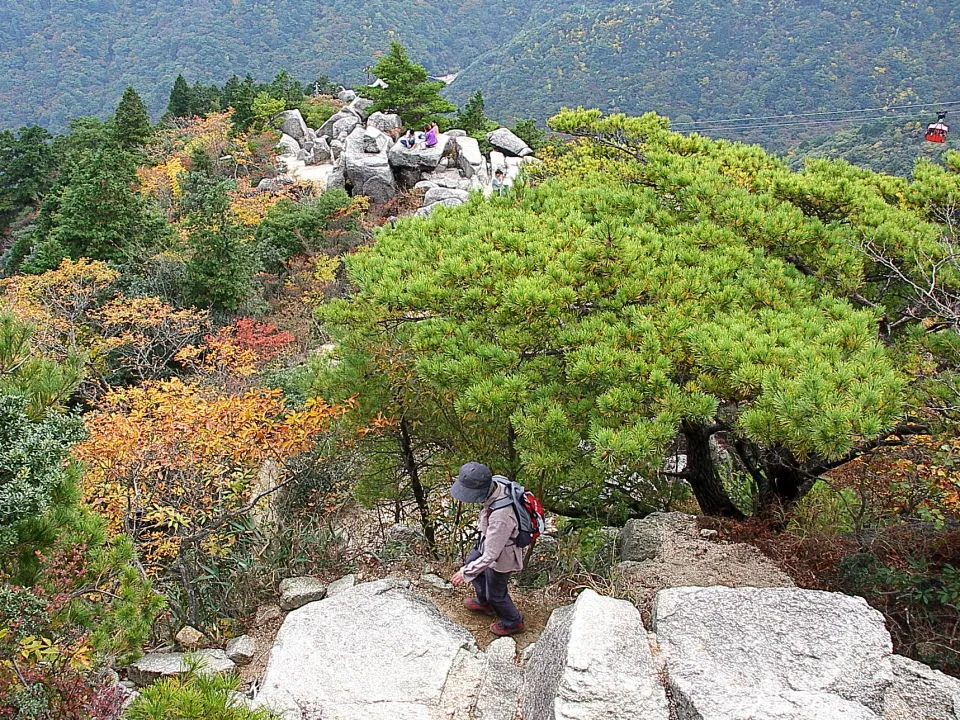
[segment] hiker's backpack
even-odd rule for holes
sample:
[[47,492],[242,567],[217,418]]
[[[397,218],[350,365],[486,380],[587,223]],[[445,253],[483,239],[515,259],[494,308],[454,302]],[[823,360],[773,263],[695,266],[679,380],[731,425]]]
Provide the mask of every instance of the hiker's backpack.
[[518,532],[515,542],[516,547],[525,548],[533,544],[545,530],[545,522],[544,509],[538,498],[522,486],[502,476],[494,476],[493,480],[504,486],[507,495],[493,503],[491,507],[491,512],[503,508],[512,507],[518,521]]

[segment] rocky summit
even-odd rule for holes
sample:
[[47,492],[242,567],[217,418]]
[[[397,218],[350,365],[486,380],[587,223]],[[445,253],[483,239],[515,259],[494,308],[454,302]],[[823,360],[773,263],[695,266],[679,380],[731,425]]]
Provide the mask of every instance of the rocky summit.
[[[340,96],[353,99],[317,129],[308,128],[299,110],[284,111],[277,119],[283,133],[278,145],[279,176],[262,180],[258,189],[265,192],[276,192],[294,183],[313,184],[320,189],[343,188],[355,195],[365,195],[375,202],[389,202],[403,189],[427,188],[420,215],[428,215],[439,206],[455,206],[467,201],[471,190],[490,195],[495,171],[502,170],[504,186],[509,187],[515,182],[523,165],[537,161],[530,147],[507,128],[499,128],[485,136],[493,150],[484,155],[477,140],[457,128],[438,135],[437,144],[428,148],[420,138],[412,148],[400,143],[401,124],[398,115],[375,112],[367,116],[370,101],[358,96],[355,91],[344,91]],[[436,187],[457,192],[428,192]]]

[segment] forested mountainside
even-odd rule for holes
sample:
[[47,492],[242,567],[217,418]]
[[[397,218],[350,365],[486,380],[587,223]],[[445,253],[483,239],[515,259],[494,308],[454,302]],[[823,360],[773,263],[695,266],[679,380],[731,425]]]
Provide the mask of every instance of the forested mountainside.
[[455,84],[462,93],[481,86],[490,105],[519,114],[541,116],[562,105],[634,111],[655,109],[672,117],[687,113],[697,120],[743,115],[842,109],[917,101],[957,99],[960,58],[945,52],[960,23],[960,6],[950,0],[919,3],[908,0],[885,0],[868,4],[821,0],[705,0],[626,3],[603,0],[559,4],[548,0],[540,3],[511,41],[467,68]]
[[[513,2],[506,0],[439,0],[428,7],[392,0],[371,5],[354,0],[332,0],[318,4],[240,0],[29,0],[6,4],[0,15],[0,127],[37,123],[58,131],[69,118],[114,107],[126,84],[137,86],[153,113],[163,111],[171,81],[181,72],[194,81],[221,82],[234,73],[266,79],[283,68],[306,80],[322,74],[349,85],[363,81],[372,55],[397,38],[434,74],[461,71],[448,93],[459,104],[477,89],[483,90],[490,113],[505,120],[531,116],[544,119],[562,106],[590,106],[634,112],[652,109],[675,118],[686,113],[696,120],[736,115],[824,110],[957,99],[960,56],[943,51],[960,27],[960,7],[951,0],[883,0],[865,5],[831,0],[697,0],[681,3],[664,0],[625,3],[612,0]],[[766,138],[768,145],[785,145],[798,129],[783,128],[784,139]]]
[[0,17],[0,128],[36,123],[58,131],[74,116],[101,113],[114,106],[127,85],[135,85],[154,114],[164,111],[170,86],[180,72],[194,81],[222,82],[235,73],[266,79],[283,69],[306,80],[325,74],[341,83],[360,83],[375,51],[386,50],[390,40],[401,40],[431,71],[446,72],[463,66],[513,35],[508,28],[524,26],[527,4],[503,0],[435,0],[429,7],[393,0],[371,4],[358,0],[325,0],[321,4],[285,0],[117,0],[26,0],[2,5]]

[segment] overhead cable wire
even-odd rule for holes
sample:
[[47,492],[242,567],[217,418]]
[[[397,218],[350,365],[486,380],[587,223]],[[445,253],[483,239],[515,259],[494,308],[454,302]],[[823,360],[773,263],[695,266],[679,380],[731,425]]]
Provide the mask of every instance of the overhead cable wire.
[[960,105],[960,100],[935,103],[919,103],[899,105],[894,105],[848,110],[810,112],[806,113],[792,113],[775,115],[747,116],[736,118],[694,121],[679,123],[672,123],[672,127],[679,129],[681,127],[693,130],[697,129],[690,126],[708,125],[712,127],[724,124],[740,124],[758,121],[803,118],[821,117],[831,115],[843,116],[877,112],[889,113],[895,111],[901,110],[929,108],[940,108],[950,106]]
[[707,126],[692,128],[676,128],[671,123],[671,128],[678,132],[691,133],[743,130],[748,130],[783,127],[807,127],[825,125],[834,125],[840,123],[865,123],[877,121],[905,119],[913,116],[909,113],[900,113],[875,116],[864,116],[818,120],[805,120],[777,123],[762,123],[731,126],[727,125]]

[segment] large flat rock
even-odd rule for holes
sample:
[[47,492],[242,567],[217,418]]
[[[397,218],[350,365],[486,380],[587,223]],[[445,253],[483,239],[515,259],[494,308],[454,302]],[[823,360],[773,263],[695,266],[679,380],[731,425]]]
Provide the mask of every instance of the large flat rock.
[[417,142],[413,148],[406,148],[398,140],[389,151],[389,160],[391,165],[398,168],[411,168],[423,171],[430,171],[436,169],[442,158],[447,152],[450,139],[448,135],[441,132],[438,136],[438,143],[429,149],[422,140]]
[[309,708],[324,720],[428,720],[468,719],[481,681],[484,659],[469,632],[444,618],[430,602],[417,597],[399,583],[389,579],[348,588],[323,601],[311,603],[287,615],[273,647],[256,705],[280,712],[286,720],[300,720],[300,708]]
[[523,720],[612,720],[616,718],[651,720],[669,720],[667,701],[638,611],[630,602],[598,595],[593,590],[584,590],[573,605],[554,611],[532,655],[525,674]]
[[790,588],[766,588],[686,587],[659,591],[654,602],[653,621],[679,720],[813,720],[817,718],[877,718],[882,711],[884,694],[893,679],[890,661],[892,643],[881,616],[862,599],[840,594]]

